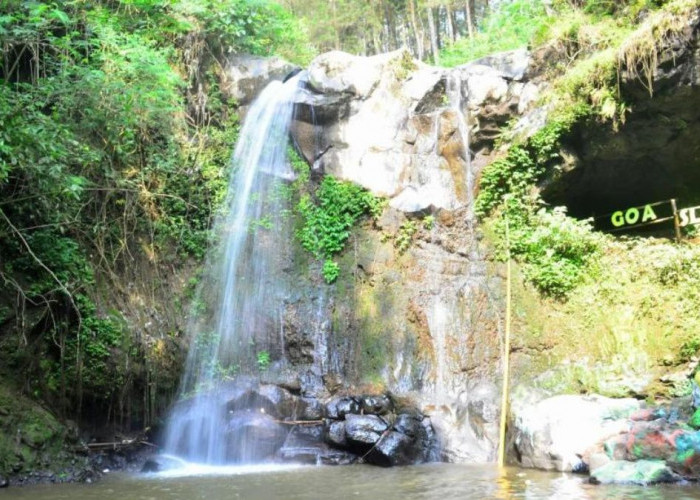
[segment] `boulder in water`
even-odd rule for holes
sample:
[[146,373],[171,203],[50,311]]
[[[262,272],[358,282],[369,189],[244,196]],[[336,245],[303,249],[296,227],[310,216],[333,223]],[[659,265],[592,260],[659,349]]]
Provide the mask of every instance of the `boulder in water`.
[[342,448],[346,448],[348,444],[346,438],[345,429],[346,421],[332,421],[328,426],[326,430],[325,437],[325,441],[330,444],[334,446]]
[[633,462],[617,460],[598,468],[591,473],[590,481],[594,483],[607,484],[629,484],[646,485],[667,482],[673,482],[680,479],[663,461],[655,460],[641,460]]
[[412,439],[406,435],[395,431],[391,431],[381,437],[381,438],[365,459],[367,463],[383,466],[409,465],[424,462],[423,451],[419,443],[416,439]]
[[349,414],[356,414],[360,413],[360,406],[357,401],[357,400],[351,397],[344,396],[342,397],[336,397],[330,400],[326,405],[326,414],[327,418],[336,419],[342,419]]
[[9,480],[2,476],[0,476],[0,488],[5,488],[9,487]]
[[628,430],[630,425],[628,417],[641,407],[641,402],[634,399],[615,399],[598,396],[559,395],[533,403],[524,398],[516,399],[511,406],[513,414],[513,425],[512,440],[520,466],[561,471],[581,471],[587,469],[586,458],[594,448],[607,439]]
[[390,397],[382,393],[381,395],[368,395],[360,397],[360,406],[362,413],[367,414],[384,415],[390,412],[393,408],[393,404]]
[[142,473],[153,473],[158,472],[162,469],[160,465],[156,460],[152,459],[147,459],[140,471]]
[[232,463],[251,463],[263,461],[272,457],[283,445],[287,437],[288,430],[268,414],[247,410],[233,412],[230,416],[225,434],[227,455],[226,461]]
[[365,452],[379,441],[383,433],[389,429],[388,423],[380,417],[373,415],[361,415],[347,414],[346,419],[345,432],[347,440],[352,450],[361,453]]

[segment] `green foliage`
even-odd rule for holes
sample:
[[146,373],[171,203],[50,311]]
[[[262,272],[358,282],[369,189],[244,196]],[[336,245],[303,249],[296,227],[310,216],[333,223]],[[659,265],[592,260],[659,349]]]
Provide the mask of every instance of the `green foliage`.
[[682,362],[687,362],[700,351],[700,337],[696,335],[684,341],[681,346],[678,353],[679,360]]
[[257,366],[259,371],[265,371],[269,368],[271,361],[271,357],[268,351],[262,350],[264,351],[260,351],[256,354],[256,358]]
[[323,264],[322,273],[326,283],[330,284],[334,282],[338,277],[340,272],[340,268],[338,264],[332,260],[326,259]]
[[668,252],[659,258],[654,264],[653,270],[655,280],[659,283],[666,286],[673,286],[686,283],[696,283],[700,278],[700,260],[696,251],[691,247],[676,248],[673,252]]
[[187,18],[195,17],[201,24],[201,29],[212,52],[224,54],[236,52],[267,56],[279,54],[289,60],[302,64],[307,64],[313,55],[313,51],[299,22],[291,13],[275,2],[264,0],[192,0],[185,2],[177,2],[173,9]]
[[[0,21],[1,45],[0,69],[0,294],[25,300],[3,315],[23,315],[26,305],[43,309],[43,321],[32,327],[32,341],[24,349],[4,349],[1,365],[7,369],[18,368],[33,393],[60,400],[55,407],[68,412],[80,408],[84,397],[116,407],[129,356],[144,356],[149,347],[132,345],[148,340],[127,331],[118,311],[105,312],[100,305],[101,288],[144,259],[154,265],[180,266],[189,258],[202,259],[209,244],[211,222],[223,201],[228,183],[230,151],[239,127],[232,105],[219,90],[220,68],[228,54],[245,52],[266,55],[285,53],[301,61],[310,57],[304,33],[292,16],[275,2],[263,0],[132,0],[85,2],[28,2],[13,0],[4,3]],[[233,368],[211,367],[228,374]]]
[[377,216],[383,208],[383,202],[363,188],[353,183],[340,181],[330,176],[325,176],[313,195],[309,194],[302,195],[296,207],[296,211],[301,216],[302,224],[297,231],[297,237],[303,247],[317,258],[325,259],[324,274],[328,282],[330,277],[337,277],[337,265],[330,260],[332,256],[342,251],[354,224],[364,215],[370,215]]
[[527,46],[533,36],[550,21],[540,0],[514,0],[507,2],[500,2],[499,7],[486,18],[474,38],[463,38],[448,46],[440,52],[440,64],[449,67],[460,65],[493,53]]
[[435,224],[435,217],[432,215],[428,215],[423,218],[422,224],[424,229],[428,230],[432,230],[434,228]]
[[505,157],[490,164],[483,171],[479,195],[475,203],[475,212],[483,218],[500,208],[496,231],[500,238],[499,245],[505,250],[506,220],[508,224],[511,255],[523,263],[525,276],[542,294],[562,299],[581,281],[590,264],[599,252],[600,242],[587,221],[580,221],[567,217],[563,206],[551,210],[537,209],[540,201],[536,186],[551,166],[555,165],[560,158],[560,141],[578,119],[587,114],[586,107],[569,109],[568,115],[561,113],[524,143],[512,146]]
[[480,190],[475,205],[475,212],[482,217],[486,216],[504,200],[507,195],[520,199],[530,197],[533,187],[542,177],[550,166],[559,158],[560,142],[562,137],[583,114],[584,110],[577,110],[570,115],[557,120],[553,120],[535,134],[524,144],[516,144],[509,149],[506,157],[498,160],[490,164],[484,169],[480,183]]
[[510,234],[511,254],[523,261],[525,277],[543,294],[562,299],[581,281],[588,266],[600,250],[600,237],[592,229],[589,221],[580,221],[566,216],[565,207],[558,207],[552,210],[539,210],[527,224],[515,224]]
[[400,254],[404,253],[409,248],[414,236],[418,230],[418,226],[415,221],[407,220],[401,224],[394,240],[394,245]]
[[643,10],[658,8],[669,0],[558,0],[552,3],[559,10],[567,8],[577,8],[588,14],[592,14],[598,16],[605,16],[618,15],[627,13],[628,15],[635,16]]

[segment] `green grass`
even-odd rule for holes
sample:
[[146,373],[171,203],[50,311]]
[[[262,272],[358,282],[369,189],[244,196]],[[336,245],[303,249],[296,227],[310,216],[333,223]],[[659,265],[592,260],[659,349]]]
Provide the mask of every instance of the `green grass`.
[[551,369],[540,381],[546,388],[561,392],[596,392],[611,396],[629,396],[621,379],[638,385],[642,393],[651,399],[671,397],[683,390],[672,376],[667,383],[660,378],[676,372],[681,373],[691,358],[700,352],[700,344],[697,333],[700,329],[700,293],[696,285],[700,279],[700,247],[692,244],[676,245],[663,240],[649,239],[618,240],[605,235],[602,239],[600,258],[586,273],[581,284],[570,292],[566,302],[544,298],[522,279],[515,292],[515,315],[514,344],[517,349],[535,352],[536,366],[522,366],[519,373],[526,378]]
[[517,0],[505,3],[485,19],[473,38],[464,38],[447,47],[440,52],[440,65],[450,67],[461,65],[489,54],[505,51],[527,46],[531,40],[549,21],[541,1],[537,0]]

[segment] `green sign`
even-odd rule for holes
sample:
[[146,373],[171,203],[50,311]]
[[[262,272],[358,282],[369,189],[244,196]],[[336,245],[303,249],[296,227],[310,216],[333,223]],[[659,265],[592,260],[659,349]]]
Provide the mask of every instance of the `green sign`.
[[690,225],[696,225],[700,224],[700,206],[681,209],[679,212],[680,222],[680,226],[682,227]]
[[643,224],[657,220],[658,217],[650,204],[642,207],[634,207],[630,208],[625,211],[617,211],[612,214],[611,218],[611,222],[614,227],[632,226],[639,224]]
[[594,219],[596,228],[600,230],[615,232],[629,229],[633,229],[674,219],[674,211],[672,202],[668,200],[620,210],[598,217]]

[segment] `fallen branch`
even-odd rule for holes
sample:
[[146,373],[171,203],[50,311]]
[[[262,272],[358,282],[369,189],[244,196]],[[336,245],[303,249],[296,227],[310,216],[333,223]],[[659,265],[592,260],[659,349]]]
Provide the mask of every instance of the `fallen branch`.
[[315,425],[322,424],[325,422],[322,420],[299,420],[289,421],[275,420],[275,422],[284,425]]

